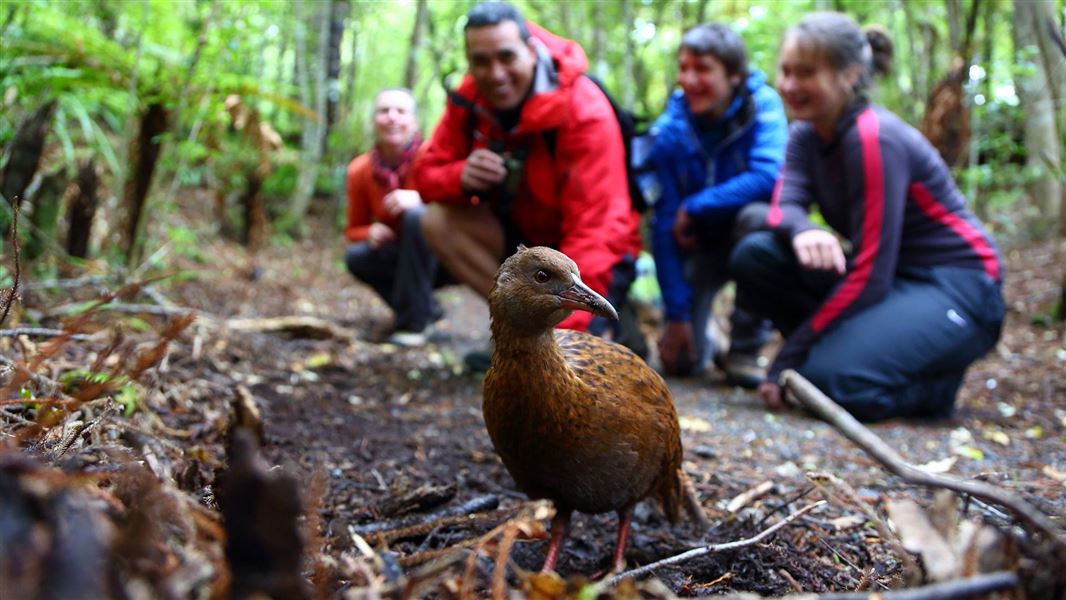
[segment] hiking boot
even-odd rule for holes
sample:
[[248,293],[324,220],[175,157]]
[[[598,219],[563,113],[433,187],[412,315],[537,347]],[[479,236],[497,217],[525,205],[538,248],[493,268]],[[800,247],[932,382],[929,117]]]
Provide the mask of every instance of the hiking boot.
[[757,355],[738,352],[730,352],[723,357],[715,356],[715,365],[726,374],[727,383],[749,389],[755,389],[766,380],[766,369],[763,359]]
[[467,353],[464,357],[464,364],[468,372],[478,374],[487,372],[491,364],[491,358],[494,351],[494,346],[490,343],[488,347],[484,350],[475,350]]
[[391,344],[406,348],[416,348],[424,346],[427,342],[427,335],[423,332],[416,332],[410,331],[398,330],[390,334],[386,341]]

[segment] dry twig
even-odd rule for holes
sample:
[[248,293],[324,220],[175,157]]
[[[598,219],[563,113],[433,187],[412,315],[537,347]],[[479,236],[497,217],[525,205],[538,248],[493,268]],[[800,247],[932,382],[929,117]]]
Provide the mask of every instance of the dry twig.
[[602,586],[612,586],[627,578],[635,578],[665,566],[686,561],[690,559],[708,554],[726,551],[757,544],[800,517],[817,507],[825,505],[826,501],[818,501],[796,511],[777,523],[769,527],[753,537],[737,541],[719,544],[714,544],[690,550],[616,575],[604,580]]
[[959,479],[927,472],[910,465],[886,443],[797,372],[787,369],[781,376],[781,384],[806,406],[881,463],[891,472],[911,484],[947,489],[972,496],[1010,509],[1018,518],[1049,538],[1061,552],[1066,553],[1066,538],[1061,529],[1044,514],[1015,494],[983,482]]

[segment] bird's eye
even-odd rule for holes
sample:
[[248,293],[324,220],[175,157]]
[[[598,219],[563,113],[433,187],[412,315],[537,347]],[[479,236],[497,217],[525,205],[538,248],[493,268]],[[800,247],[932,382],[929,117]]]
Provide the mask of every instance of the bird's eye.
[[534,276],[535,281],[542,284],[547,282],[551,279],[551,275],[547,272],[543,270],[538,270]]

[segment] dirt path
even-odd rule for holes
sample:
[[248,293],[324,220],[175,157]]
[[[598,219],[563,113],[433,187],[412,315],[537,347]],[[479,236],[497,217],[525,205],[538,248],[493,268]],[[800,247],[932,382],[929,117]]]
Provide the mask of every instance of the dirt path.
[[[232,244],[211,240],[176,261],[197,276],[163,290],[172,302],[204,311],[217,320],[305,314],[354,330],[353,340],[311,340],[226,330],[201,322],[176,340],[142,407],[129,421],[158,439],[133,445],[135,453],[203,505],[215,509],[215,477],[225,468],[225,436],[232,398],[245,388],[264,414],[266,459],[296,476],[321,530],[310,551],[333,562],[332,589],[365,584],[339,566],[357,553],[351,531],[395,518],[407,507],[410,518],[425,520],[427,512],[490,497],[496,507],[460,523],[434,521],[427,529],[401,537],[365,535],[396,568],[411,573],[417,562],[483,534],[507,519],[524,501],[493,451],[482,423],[480,378],[462,373],[461,355],[486,343],[488,317],[484,303],[460,287],[439,291],[447,313],[436,342],[414,351],[374,342],[388,326],[390,313],[373,294],[342,271],[339,247],[309,240],[288,248],[273,248],[253,263]],[[1013,490],[1058,520],[1066,517],[1066,353],[1063,325],[1047,326],[1032,317],[1049,311],[1066,257],[1066,245],[1044,244],[1008,252],[1008,321],[1001,345],[968,373],[954,420],[937,423],[889,422],[872,429],[913,464],[927,464],[961,477],[976,477]],[[881,515],[889,498],[911,498],[928,507],[933,493],[901,483],[827,425],[798,414],[768,415],[751,393],[722,386],[714,373],[699,378],[669,380],[682,421],[685,465],[715,526],[702,543],[739,540],[822,496],[809,479],[810,472],[834,475],[854,489],[859,502]],[[779,595],[798,589],[819,592],[900,586],[900,558],[856,507],[837,501],[801,520],[763,544],[688,561],[657,573],[673,594],[692,595],[745,591]],[[607,566],[616,528],[615,515],[577,516],[558,567],[563,576],[595,573]],[[639,507],[626,557],[630,566],[646,564],[700,544],[696,534],[684,525],[671,529],[653,507]],[[510,556],[523,569],[538,569],[547,543],[542,540],[517,541]],[[993,507],[970,501],[951,508],[955,518],[1006,524],[1005,516]],[[768,481],[771,485],[737,512],[726,510],[730,500]],[[89,364],[89,347],[70,348],[67,364]],[[491,562],[480,563],[483,582],[491,579]],[[436,583],[445,587],[458,576],[454,570]],[[316,476],[326,481],[323,493],[314,495]],[[94,447],[88,441],[73,450],[87,455]],[[26,303],[47,300],[31,294]],[[414,493],[434,486],[429,496]]]
[[[328,490],[321,508],[329,554],[352,550],[347,528],[386,519],[389,501],[422,486],[456,486],[450,506],[484,495],[495,495],[505,509],[522,501],[492,450],[480,417],[480,379],[461,373],[461,354],[487,341],[487,312],[483,303],[459,287],[439,292],[448,313],[437,342],[416,351],[368,342],[386,328],[390,314],[373,295],[338,270],[338,250],[305,244],[287,257],[271,257],[257,284],[243,283],[220,304],[237,315],[312,314],[354,327],[360,339],[353,343],[286,341],[257,334],[231,344],[246,383],[265,412],[269,458],[279,464],[297,464],[304,474],[317,470],[328,474]],[[1063,330],[1031,325],[1029,316],[1046,308],[1054,292],[1054,271],[1063,249],[1046,245],[1010,253],[1009,318],[1006,335],[996,354],[975,365],[966,379],[957,416],[951,422],[927,423],[892,422],[875,426],[874,431],[914,464],[937,463],[954,475],[984,479],[1015,490],[1049,513],[1062,517],[1066,506],[1066,420]],[[804,503],[795,498],[810,489],[807,472],[826,472],[847,481],[868,504],[879,508],[888,497],[910,496],[927,503],[931,493],[904,485],[825,424],[797,414],[768,415],[751,393],[721,386],[714,375],[669,382],[682,420],[687,470],[693,475],[708,511],[720,523],[710,540],[727,541],[752,533],[767,514],[795,509]],[[724,556],[687,563],[662,575],[675,591],[691,594],[735,590],[779,594],[792,590],[791,579],[807,590],[853,590],[870,568],[874,578],[890,583],[900,567],[869,529],[834,530],[828,522],[848,512],[835,507],[783,534],[773,543]],[[560,562],[561,574],[590,573],[606,566],[615,529],[614,515],[579,516]],[[627,557],[631,565],[642,564],[679,552],[694,541],[665,527],[655,510],[641,510]],[[398,559],[450,545],[498,523],[490,520],[470,528],[442,527],[425,536],[391,542]],[[774,487],[738,519],[723,510],[727,501],[767,480]],[[520,567],[538,567],[545,541],[519,542],[513,552]],[[209,298],[227,287],[186,287],[185,301],[211,307]],[[971,505],[967,514],[997,519],[995,510]],[[731,574],[711,587],[698,586]]]

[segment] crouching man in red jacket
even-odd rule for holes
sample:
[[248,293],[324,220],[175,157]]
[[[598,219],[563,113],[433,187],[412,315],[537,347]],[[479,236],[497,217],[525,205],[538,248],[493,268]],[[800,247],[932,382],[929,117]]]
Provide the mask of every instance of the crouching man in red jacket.
[[[483,2],[469,10],[464,31],[468,73],[450,97],[444,113],[415,169],[417,189],[428,206],[422,223],[425,237],[447,271],[487,298],[499,265],[519,244],[552,246],[576,261],[584,282],[619,308],[634,277],[634,263],[640,249],[639,216],[629,201],[624,149],[621,132],[609,100],[593,80],[583,76],[589,61],[579,45],[526,22],[516,8],[504,2]],[[579,310],[558,326],[602,334],[609,325]],[[487,368],[487,355],[476,353],[467,357],[470,369]]]

